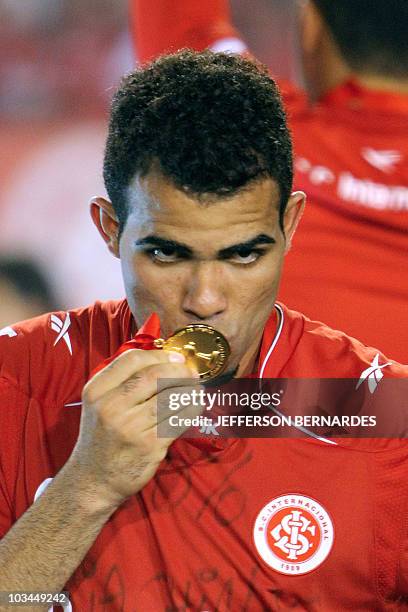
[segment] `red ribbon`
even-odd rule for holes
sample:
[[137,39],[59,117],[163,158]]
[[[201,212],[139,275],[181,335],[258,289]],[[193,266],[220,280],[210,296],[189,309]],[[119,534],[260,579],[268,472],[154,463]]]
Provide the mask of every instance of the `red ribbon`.
[[116,357],[130,349],[157,350],[157,348],[154,344],[154,341],[160,338],[160,321],[158,315],[153,312],[137,332],[132,340],[128,341],[121,345],[117,351],[110,357],[106,359],[93,370],[90,379],[98,372],[111,363]]

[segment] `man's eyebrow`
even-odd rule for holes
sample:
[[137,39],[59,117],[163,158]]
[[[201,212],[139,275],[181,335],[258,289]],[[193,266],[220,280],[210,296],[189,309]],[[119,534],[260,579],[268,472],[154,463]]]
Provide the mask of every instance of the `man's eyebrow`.
[[252,239],[245,242],[235,244],[229,247],[222,249],[218,252],[218,259],[226,259],[240,251],[250,251],[259,245],[266,244],[275,244],[276,240],[272,237],[265,234],[260,234]]
[[150,235],[135,242],[135,246],[144,246],[146,245],[162,249],[172,249],[176,251],[179,255],[187,257],[193,255],[193,250],[186,245],[173,240],[165,239],[155,235]]
[[[135,242],[135,246],[139,247],[144,246],[148,246],[163,249],[169,249],[174,250],[182,257],[191,257],[195,254],[192,248],[182,243],[172,240],[167,239],[154,235],[150,235]],[[226,259],[240,251],[244,250],[249,251],[262,244],[275,244],[276,240],[272,237],[265,234],[260,234],[255,237],[247,241],[235,244],[218,251],[217,256],[218,259]]]

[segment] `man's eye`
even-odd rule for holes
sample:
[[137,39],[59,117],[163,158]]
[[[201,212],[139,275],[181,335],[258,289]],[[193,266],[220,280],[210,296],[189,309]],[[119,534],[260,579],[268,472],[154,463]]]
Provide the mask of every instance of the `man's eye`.
[[178,256],[177,251],[173,248],[154,248],[149,251],[149,253],[153,260],[163,263],[171,263],[177,261],[179,257]]
[[237,252],[231,256],[230,261],[234,263],[246,265],[244,264],[250,264],[258,260],[263,253],[258,250],[252,250],[250,251],[243,251]]

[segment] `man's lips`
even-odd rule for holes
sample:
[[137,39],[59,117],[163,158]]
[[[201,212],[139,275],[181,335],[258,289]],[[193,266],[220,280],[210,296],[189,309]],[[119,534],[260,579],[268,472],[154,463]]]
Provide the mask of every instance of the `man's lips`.
[[230,346],[232,351],[235,344],[235,340],[238,334],[230,333],[225,331],[220,327],[210,323],[203,321],[190,322],[189,323],[172,328],[173,330],[172,332],[165,336],[167,338],[174,334],[177,331],[190,325],[200,324],[205,325],[211,327],[224,336],[228,342]]

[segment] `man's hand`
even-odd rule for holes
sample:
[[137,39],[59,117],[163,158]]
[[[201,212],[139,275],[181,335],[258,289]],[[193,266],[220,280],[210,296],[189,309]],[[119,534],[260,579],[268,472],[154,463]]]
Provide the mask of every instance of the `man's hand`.
[[[185,365],[183,356],[177,352],[130,350],[119,356],[110,364],[94,376],[85,386],[82,395],[83,405],[79,438],[69,461],[81,479],[90,483],[90,501],[94,507],[119,506],[126,498],[140,490],[153,476],[173,439],[157,437],[157,403],[168,387],[180,386],[180,379],[189,379],[194,384],[198,384],[198,374]],[[183,416],[194,417],[201,413],[202,407],[189,406],[183,409]],[[169,379],[161,383],[162,391],[158,394],[157,379]]]

